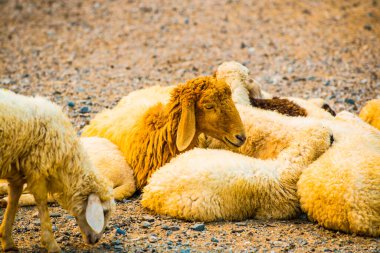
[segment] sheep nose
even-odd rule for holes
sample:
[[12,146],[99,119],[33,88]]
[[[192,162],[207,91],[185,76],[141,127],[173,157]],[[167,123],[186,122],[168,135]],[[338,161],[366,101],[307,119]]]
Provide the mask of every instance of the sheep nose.
[[330,147],[334,142],[335,140],[333,135],[331,133],[330,135]]
[[246,136],[243,134],[239,135],[235,135],[235,137],[239,140],[240,140],[241,143],[244,143],[246,139]]

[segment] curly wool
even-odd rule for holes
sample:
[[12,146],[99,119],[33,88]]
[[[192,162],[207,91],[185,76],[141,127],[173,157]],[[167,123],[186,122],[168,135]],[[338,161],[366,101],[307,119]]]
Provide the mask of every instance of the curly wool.
[[276,97],[275,97],[271,99],[264,99],[250,98],[250,104],[254,107],[255,107],[267,110],[275,111],[281,114],[294,117],[301,116],[306,118],[307,114],[306,110],[295,103],[287,99],[283,99]]
[[335,120],[321,120],[322,124],[332,129],[335,141],[332,147],[307,168],[303,172],[298,183],[298,193],[303,211],[307,213],[309,219],[314,220],[324,227],[330,229],[370,236],[380,236],[380,132],[362,121],[354,115],[346,112],[338,114]]
[[[247,141],[241,148],[235,151],[245,155],[238,154],[226,150],[194,149],[178,156],[169,163],[160,168],[151,178],[148,185],[144,189],[142,205],[160,214],[165,214],[174,217],[189,220],[211,221],[220,220],[240,220],[249,218],[266,219],[285,219],[292,218],[300,212],[296,183],[302,170],[322,154],[330,145],[330,131],[317,123],[307,121],[302,118],[290,118],[271,112],[244,106],[237,106],[246,127]],[[221,142],[219,148],[227,148]],[[256,159],[244,155],[260,158]]]
[[61,206],[74,215],[81,213],[85,207],[84,202],[90,193],[96,193],[102,201],[110,200],[112,196],[109,183],[97,176],[79,142],[68,118],[64,116],[60,108],[54,104],[40,97],[32,98],[14,94],[14,93],[0,90],[0,165],[1,169],[0,178],[16,180],[26,180],[29,189],[33,189],[42,180],[47,182],[49,193],[54,193]]
[[364,121],[376,128],[380,130],[380,99],[375,99],[368,101],[365,105],[360,112],[359,117]]

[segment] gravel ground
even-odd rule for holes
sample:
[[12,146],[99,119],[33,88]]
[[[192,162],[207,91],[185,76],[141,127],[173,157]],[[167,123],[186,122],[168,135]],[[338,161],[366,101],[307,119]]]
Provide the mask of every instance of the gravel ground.
[[[48,0],[0,0],[0,88],[6,88],[22,94],[46,96],[64,107],[78,131],[100,110],[111,107],[124,95],[133,90],[157,84],[165,85],[174,84],[202,74],[210,74],[223,61],[236,60],[245,64],[264,89],[281,96],[324,97],[336,111],[345,110],[357,112],[366,101],[380,96],[380,2],[376,0],[321,1],[291,0],[243,1],[236,0],[218,1],[214,0],[172,1],[132,1],[110,0],[88,1],[72,0],[68,1]],[[51,209],[56,237],[65,252],[103,252],[107,251],[158,252],[228,251],[271,252],[287,251],[302,252],[380,252],[380,239],[363,237],[328,231],[308,221],[303,217],[289,221],[268,221],[220,222],[205,224],[204,231],[202,225],[154,215],[141,208],[138,196],[117,205],[117,210],[100,244],[90,247],[83,244],[75,221],[62,208],[53,205]],[[39,251],[39,223],[34,206],[19,210],[14,230],[15,239],[23,252]]]

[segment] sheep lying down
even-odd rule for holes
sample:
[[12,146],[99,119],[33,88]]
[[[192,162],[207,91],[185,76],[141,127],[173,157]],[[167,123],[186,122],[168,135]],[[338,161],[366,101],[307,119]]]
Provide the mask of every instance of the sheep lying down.
[[[293,217],[302,210],[307,214],[310,219],[329,229],[370,236],[380,236],[380,134],[378,130],[366,124],[356,116],[346,112],[340,113],[332,120],[325,120],[309,118],[289,118],[285,121],[271,112],[237,106],[246,127],[247,142],[236,151],[249,157],[223,150],[198,149],[182,154],[160,169],[153,175],[143,193],[142,204],[155,212],[183,219],[208,221],[219,220],[239,220],[248,218],[269,219],[283,219]],[[221,142],[205,139],[202,143],[207,147],[226,149]],[[334,141],[331,147],[328,147],[328,132],[332,133]]]
[[[276,113],[244,106],[237,106],[246,129],[247,142],[235,152],[244,153],[240,154],[225,150],[201,149],[193,149],[179,156],[153,174],[148,184],[143,191],[142,205],[160,214],[165,214],[174,217],[189,220],[213,221],[220,220],[240,220],[249,218],[266,219],[287,219],[296,216],[300,211],[296,184],[303,169],[315,160],[329,148],[331,144],[330,130],[317,123],[307,121],[303,118],[287,117]],[[225,148],[222,143],[213,143],[217,140],[212,140],[208,145],[214,148]],[[249,153],[252,157],[243,155]]]
[[87,243],[94,244],[100,240],[114,204],[110,183],[98,176],[83,149],[70,122],[58,106],[40,97],[33,98],[17,95],[12,92],[0,90],[0,178],[9,181],[9,200],[0,229],[1,243],[4,251],[17,250],[11,234],[18,203],[24,184],[28,184],[28,191],[33,195],[38,209],[41,222],[41,237],[42,245],[50,252],[60,252],[60,248],[54,238],[47,205],[48,193],[53,194],[61,206],[76,218],[84,239]]

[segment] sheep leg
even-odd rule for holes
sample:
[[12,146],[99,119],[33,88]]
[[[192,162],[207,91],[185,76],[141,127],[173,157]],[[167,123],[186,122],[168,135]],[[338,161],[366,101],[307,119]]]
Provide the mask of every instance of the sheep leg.
[[48,203],[47,189],[46,184],[41,182],[38,186],[34,186],[31,190],[35,200],[39,213],[41,224],[41,241],[43,246],[50,252],[60,252],[60,248],[54,237],[52,229],[52,225],[49,214],[48,210],[47,201]]
[[17,212],[18,202],[23,190],[23,182],[9,182],[9,191],[8,195],[9,197],[9,202],[6,209],[3,221],[1,225],[0,232],[2,247],[4,251],[18,251],[18,250],[14,243],[12,236],[12,228],[16,213]]
[[134,186],[131,186],[130,182],[129,184],[127,184],[121,185],[113,189],[114,200],[121,201],[125,198],[127,198],[133,195],[136,190]]

